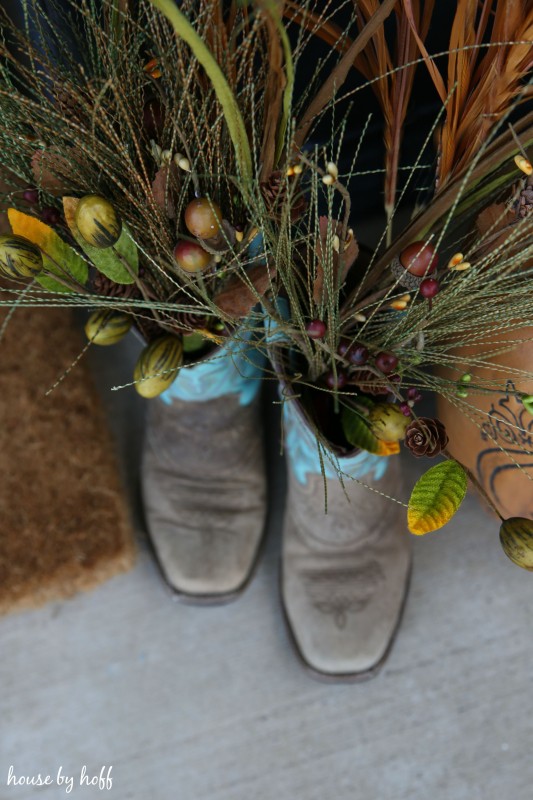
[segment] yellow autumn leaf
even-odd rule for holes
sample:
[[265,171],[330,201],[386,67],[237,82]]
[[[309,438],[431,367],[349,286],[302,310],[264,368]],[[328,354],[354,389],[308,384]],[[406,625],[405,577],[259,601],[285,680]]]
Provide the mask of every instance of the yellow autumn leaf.
[[400,447],[399,442],[386,442],[378,440],[379,442],[379,451],[374,454],[381,456],[386,456],[395,455],[400,452]]
[[413,488],[408,505],[408,527],[411,533],[418,535],[422,535],[440,528],[446,524],[456,513],[465,496],[467,488],[467,477],[465,471],[459,463],[452,460],[448,460],[431,468],[421,476]]
[[52,279],[53,275],[66,279],[70,277],[84,285],[88,277],[88,268],[86,263],[76,251],[65,242],[52,228],[33,216],[21,212],[13,208],[9,208],[7,214],[13,233],[24,237],[40,248],[43,255],[44,272],[50,275],[40,275],[36,278],[42,285],[55,291],[69,291],[62,285]]

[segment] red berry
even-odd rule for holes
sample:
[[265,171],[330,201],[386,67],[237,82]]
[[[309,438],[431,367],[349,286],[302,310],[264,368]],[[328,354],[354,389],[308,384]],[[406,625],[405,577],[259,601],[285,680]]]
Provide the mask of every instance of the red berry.
[[326,374],[325,381],[328,388],[332,389],[342,389],[346,385],[347,381],[347,374],[341,371],[337,371],[336,375],[331,371]]
[[190,233],[198,238],[207,239],[215,237],[220,229],[220,224],[222,217],[219,206],[215,203],[207,198],[197,198],[190,202],[185,210],[185,224]]
[[412,387],[408,389],[407,394],[408,400],[410,400],[414,402],[416,402],[422,399],[422,395],[419,391],[419,390],[413,387]]
[[306,331],[308,335],[311,339],[322,339],[326,336],[327,330],[327,326],[322,320],[316,319],[309,322],[306,326]]
[[212,260],[212,256],[208,253],[197,243],[184,240],[179,240],[175,247],[173,254],[178,266],[185,271],[192,273],[201,271],[207,268],[210,264]]
[[37,188],[27,188],[23,193],[23,199],[27,202],[33,205],[38,203],[39,195]]
[[49,206],[43,208],[40,215],[43,222],[49,225],[54,225],[58,224],[61,220],[61,216],[59,212],[56,208]]
[[403,267],[411,274],[417,277],[423,277],[432,273],[436,270],[438,262],[438,258],[433,246],[422,241],[416,241],[405,248],[400,254],[400,261]]
[[404,416],[409,417],[411,416],[411,409],[407,402],[403,402],[399,404],[399,408]]
[[377,368],[383,373],[387,375],[393,372],[396,368],[398,364],[398,359],[393,353],[389,352],[380,352],[376,357],[375,363]]
[[363,345],[355,345],[348,351],[348,358],[352,364],[358,366],[362,366],[367,363],[369,356],[369,352],[367,348]]
[[426,278],[421,282],[419,289],[421,295],[425,298],[432,298],[436,296],[440,290],[440,286],[437,280],[433,278]]
[[348,353],[350,346],[349,342],[345,339],[340,341],[340,343],[338,347],[338,351],[337,351],[340,356],[344,358]]

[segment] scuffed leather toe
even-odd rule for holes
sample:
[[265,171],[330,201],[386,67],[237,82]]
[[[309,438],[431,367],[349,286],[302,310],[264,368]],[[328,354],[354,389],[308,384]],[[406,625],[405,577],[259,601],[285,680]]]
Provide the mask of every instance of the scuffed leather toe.
[[266,510],[264,461],[258,401],[242,407],[237,396],[225,396],[200,403],[187,402],[174,399],[170,405],[160,400],[154,401],[150,408],[142,471],[145,512],[150,535],[159,563],[167,581],[176,592],[197,599],[223,600],[243,589],[254,566],[263,533]]

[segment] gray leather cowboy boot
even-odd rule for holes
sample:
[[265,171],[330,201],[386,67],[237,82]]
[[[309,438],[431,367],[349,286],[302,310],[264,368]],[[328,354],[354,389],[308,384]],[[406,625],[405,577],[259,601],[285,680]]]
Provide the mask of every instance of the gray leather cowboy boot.
[[150,401],[142,471],[142,481],[146,520],[156,555],[167,582],[182,599],[200,603],[226,602],[244,589],[254,567],[263,533],[266,513],[264,460],[259,401],[261,369],[259,355],[244,337],[242,342],[229,344],[203,363],[181,370],[177,379],[162,396]]
[[355,680],[374,675],[387,655],[399,623],[407,591],[411,563],[410,542],[403,508],[382,495],[397,497],[400,486],[399,456],[381,457],[363,452],[351,457],[340,457],[337,464],[344,474],[355,478],[372,487],[374,491],[344,476],[344,489],[332,464],[324,457],[325,478],[327,487],[327,515],[324,500],[324,482],[317,451],[317,444],[301,405],[295,399],[284,402],[284,426],[289,475],[286,519],[283,534],[282,567],[282,600],[287,621],[296,647],[306,666],[321,678]]

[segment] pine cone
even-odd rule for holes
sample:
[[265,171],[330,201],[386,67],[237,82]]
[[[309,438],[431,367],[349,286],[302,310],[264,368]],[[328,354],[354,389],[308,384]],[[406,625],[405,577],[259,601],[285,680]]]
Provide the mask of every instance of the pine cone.
[[179,311],[172,315],[175,320],[176,328],[179,329],[186,334],[198,329],[207,327],[208,319],[206,315],[199,313]]
[[143,316],[135,315],[135,324],[138,329],[146,341],[146,342],[150,343],[162,335],[167,332],[160,327],[156,320],[148,316],[149,311],[147,311]]
[[445,427],[441,421],[437,419],[421,417],[413,421],[407,428],[405,434],[405,444],[416,457],[426,456],[433,457],[441,453],[448,443],[448,438]]
[[359,369],[350,376],[349,383],[355,385],[361,392],[376,396],[381,396],[388,395],[390,390],[385,381],[371,371],[366,369]]
[[517,211],[517,216],[524,218],[532,213],[533,209],[533,185],[527,185],[521,192],[518,200]]
[[[113,298],[134,299],[138,299],[142,298],[142,294],[135,284],[119,284],[113,281],[96,269],[91,282],[91,288],[94,293],[103,296]],[[149,309],[145,309],[136,314],[134,311],[134,320],[136,326],[147,342],[151,342],[156,338],[162,335],[163,331],[155,319],[153,318]]]
[[120,284],[113,281],[102,273],[96,270],[91,282],[91,288],[94,293],[106,297],[130,299],[131,298],[140,298],[141,294],[135,284]]
[[[270,176],[268,180],[260,183],[261,192],[265,201],[267,211],[274,220],[279,222],[281,218],[283,208],[287,200],[289,180],[281,171],[274,171]],[[305,198],[302,194],[296,194],[293,198],[290,213],[291,222],[295,222],[303,213],[307,206],[307,202]]]

